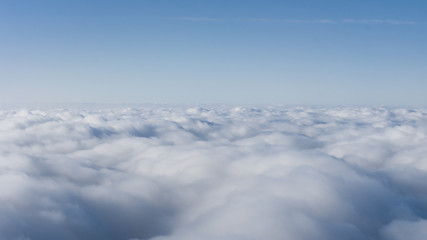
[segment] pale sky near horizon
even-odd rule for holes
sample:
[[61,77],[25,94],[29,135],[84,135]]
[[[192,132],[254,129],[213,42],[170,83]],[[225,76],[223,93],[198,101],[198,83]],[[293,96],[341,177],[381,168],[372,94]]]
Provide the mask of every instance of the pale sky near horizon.
[[0,6],[0,103],[146,103],[260,103],[342,105],[426,105],[427,75],[427,1],[417,0],[372,1],[318,0],[271,1],[251,0],[132,0],[114,1],[2,0]]

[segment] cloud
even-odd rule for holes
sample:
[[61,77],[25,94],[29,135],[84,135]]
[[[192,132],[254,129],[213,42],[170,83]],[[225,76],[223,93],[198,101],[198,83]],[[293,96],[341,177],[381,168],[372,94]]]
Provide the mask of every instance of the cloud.
[[427,233],[427,221],[422,219],[408,221],[402,220],[398,220],[394,221],[384,228],[383,232],[383,237],[387,239],[394,240],[408,239],[408,235],[411,240],[419,240],[424,239]]
[[358,19],[360,20],[354,19],[346,19],[341,21],[344,23],[361,24],[382,24],[401,25],[413,25],[417,23],[413,21],[394,20],[386,19]]
[[178,18],[178,20],[191,21],[200,21],[204,22],[215,21],[221,21],[221,19],[215,18],[209,18],[193,17],[181,17],[183,18]]
[[210,18],[188,17],[182,17],[180,18],[174,18],[177,20],[187,21],[204,22],[247,22],[270,23],[275,23],[298,24],[367,24],[390,25],[414,25],[418,23],[414,21],[403,20],[387,19],[343,19],[339,20],[329,19],[291,19],[269,18],[231,18],[227,19],[223,18]]
[[249,22],[247,21],[260,22],[271,22],[284,23],[288,23],[293,24],[291,23],[298,24],[312,23],[315,24],[327,24],[336,23],[336,21],[329,19],[284,19],[264,18],[247,18],[245,19],[240,19],[237,21],[242,21]]
[[0,239],[141,239],[164,240],[195,239],[388,239],[420,239],[424,236],[427,216],[425,183],[427,179],[427,110],[403,108],[293,108],[276,106],[266,107],[200,107],[188,108],[164,105],[129,108],[93,109],[4,110],[0,114]]

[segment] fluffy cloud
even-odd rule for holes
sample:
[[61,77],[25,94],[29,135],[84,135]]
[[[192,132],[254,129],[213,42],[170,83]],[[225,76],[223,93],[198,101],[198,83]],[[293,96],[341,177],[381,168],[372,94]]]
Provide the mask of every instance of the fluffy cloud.
[[427,113],[425,109],[350,108],[226,107],[191,108],[160,106],[90,110],[77,109],[23,110],[0,110],[0,239],[150,239],[154,240],[223,239],[244,240],[267,239],[421,239],[426,235],[427,219]]

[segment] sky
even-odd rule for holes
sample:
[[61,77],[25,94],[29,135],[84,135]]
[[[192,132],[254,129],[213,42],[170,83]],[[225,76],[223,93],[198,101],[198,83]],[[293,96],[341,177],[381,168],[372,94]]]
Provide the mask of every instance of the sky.
[[300,105],[426,105],[427,71],[425,64],[427,60],[427,2],[422,0],[363,0],[359,1],[337,0],[298,0],[293,1],[279,0],[125,0],[121,1],[99,0],[84,1],[46,0],[2,0],[0,6],[0,103],[181,103],[266,103]]

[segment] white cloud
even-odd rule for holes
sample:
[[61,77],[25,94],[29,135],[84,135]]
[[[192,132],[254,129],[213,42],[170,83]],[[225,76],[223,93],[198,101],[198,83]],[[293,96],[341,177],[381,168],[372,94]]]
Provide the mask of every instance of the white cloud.
[[406,239],[415,240],[420,240],[424,239],[427,234],[427,221],[423,219],[423,220],[408,221],[400,220],[394,221],[387,226],[383,231],[383,235],[386,239],[395,240],[402,240]]
[[277,23],[300,24],[371,24],[394,25],[413,25],[418,23],[414,21],[405,20],[391,19],[340,19],[342,20],[336,19],[292,19],[270,18],[228,18],[230,19],[222,18],[213,18],[191,17],[182,17],[180,18],[174,18],[177,20],[187,21],[204,22],[234,21],[239,22],[250,22],[273,23]]
[[345,23],[364,24],[382,24],[401,25],[412,25],[417,23],[413,21],[396,20],[388,19],[346,19],[341,22]]
[[188,108],[165,106],[90,110],[9,110],[0,112],[0,239],[151,239],[162,240],[195,239],[402,239],[422,239],[427,219],[425,183],[427,179],[427,110],[421,109],[352,108],[222,107]]
[[222,19],[214,18],[209,18],[193,17],[181,17],[183,18],[178,18],[179,20],[192,21],[219,21]]

